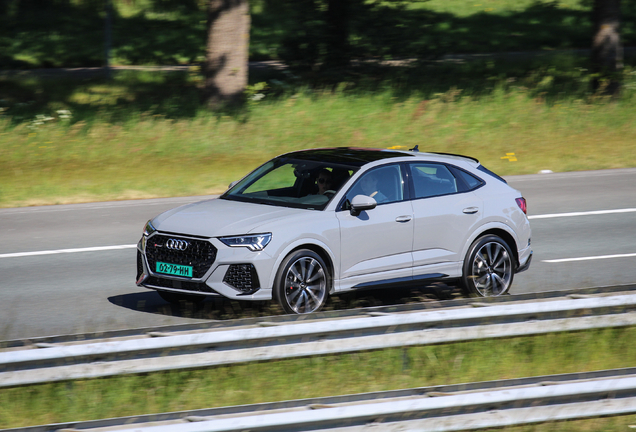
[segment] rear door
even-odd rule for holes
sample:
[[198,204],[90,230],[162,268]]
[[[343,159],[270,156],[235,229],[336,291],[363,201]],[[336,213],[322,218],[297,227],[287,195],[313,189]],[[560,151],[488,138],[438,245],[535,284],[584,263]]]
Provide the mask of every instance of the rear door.
[[413,255],[414,275],[428,274],[441,268],[452,268],[449,264],[458,264],[464,259],[461,255],[468,238],[483,216],[483,201],[472,191],[484,184],[481,180],[456,167],[440,163],[422,162],[414,162],[409,164],[412,189],[414,220]]

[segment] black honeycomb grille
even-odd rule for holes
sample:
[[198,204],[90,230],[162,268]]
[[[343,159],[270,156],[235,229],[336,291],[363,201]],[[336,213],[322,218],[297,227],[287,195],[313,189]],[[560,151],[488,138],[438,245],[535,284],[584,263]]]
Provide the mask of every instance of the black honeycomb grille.
[[229,267],[224,277],[223,282],[244,293],[253,292],[260,288],[260,284],[255,267],[251,264],[231,264]]
[[[156,262],[163,262],[173,264],[193,266],[193,278],[202,278],[214,262],[216,257],[217,250],[209,241],[173,236],[161,235],[157,234],[148,239],[146,245],[146,256],[149,267],[152,272],[156,271]],[[188,242],[188,246],[184,251],[167,249],[166,242],[170,239],[184,240]]]

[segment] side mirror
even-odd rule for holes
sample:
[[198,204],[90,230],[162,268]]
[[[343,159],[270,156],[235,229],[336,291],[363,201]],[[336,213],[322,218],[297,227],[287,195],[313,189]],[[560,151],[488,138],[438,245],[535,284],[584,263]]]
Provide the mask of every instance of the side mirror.
[[377,201],[373,198],[368,196],[362,195],[356,195],[351,202],[351,207],[350,212],[352,216],[358,216],[362,211],[374,209],[377,205]]
[[229,184],[228,189],[230,189],[234,187],[239,181],[239,180],[235,181],[234,181]]

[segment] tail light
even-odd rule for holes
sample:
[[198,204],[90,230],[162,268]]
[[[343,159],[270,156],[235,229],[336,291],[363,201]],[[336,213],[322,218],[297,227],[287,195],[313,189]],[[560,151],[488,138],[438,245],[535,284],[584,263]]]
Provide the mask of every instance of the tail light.
[[515,200],[520,209],[522,210],[524,214],[527,214],[527,206],[526,199],[522,197],[518,198],[515,199],[517,200]]

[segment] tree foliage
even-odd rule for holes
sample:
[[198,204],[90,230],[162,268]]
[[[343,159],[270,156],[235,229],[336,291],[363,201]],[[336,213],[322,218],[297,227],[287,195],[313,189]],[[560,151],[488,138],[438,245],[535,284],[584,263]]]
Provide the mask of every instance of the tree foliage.
[[266,0],[266,7],[279,10],[288,21],[293,23],[283,39],[278,55],[291,66],[314,69],[347,66],[352,59],[368,58],[385,59],[405,57],[418,57],[435,55],[439,50],[439,46],[435,44],[424,47],[417,44],[418,38],[415,34],[424,30],[431,22],[434,15],[422,10],[410,11],[409,6],[416,2],[425,0],[393,0],[389,1],[369,0]]

